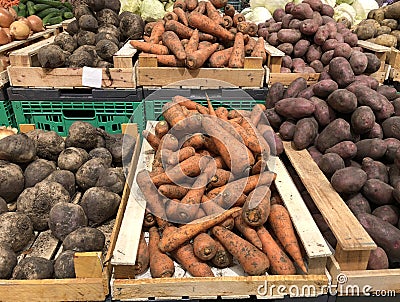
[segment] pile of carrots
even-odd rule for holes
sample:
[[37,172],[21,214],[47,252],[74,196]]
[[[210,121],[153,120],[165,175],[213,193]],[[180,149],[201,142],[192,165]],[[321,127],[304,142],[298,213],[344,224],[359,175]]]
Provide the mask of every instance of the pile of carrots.
[[[251,111],[231,110],[221,107],[214,109],[210,101],[204,106],[181,96],[176,96],[163,106],[163,116],[165,120],[157,122],[153,133],[145,129],[142,133],[154,150],[155,154],[151,171],[142,170],[137,173],[136,181],[146,200],[147,205],[136,262],[135,274],[140,275],[149,269],[153,278],[173,277],[174,273],[174,261],[178,262],[182,267],[194,277],[214,277],[211,267],[223,268],[233,266],[233,259],[237,260],[248,275],[263,275],[267,273],[285,275],[292,275],[298,272],[308,273],[301,250],[288,212],[274,186],[276,174],[268,170],[268,160],[279,141],[263,114],[265,106],[258,104]],[[145,232],[149,233],[149,242],[145,241]]]
[[[245,56],[261,57],[264,63],[266,59],[266,52],[263,38],[253,39],[257,34],[258,26],[254,23],[246,21],[244,15],[237,13],[232,5],[227,4],[228,0],[212,0],[208,1],[188,0],[177,0],[174,4],[173,12],[166,13],[164,19],[146,24],[144,41],[134,40],[130,42],[132,46],[143,52],[156,55],[158,64],[162,66],[179,67],[186,67],[190,69],[197,69],[201,67],[215,67],[244,68]],[[224,14],[220,13],[219,9],[223,10]]]

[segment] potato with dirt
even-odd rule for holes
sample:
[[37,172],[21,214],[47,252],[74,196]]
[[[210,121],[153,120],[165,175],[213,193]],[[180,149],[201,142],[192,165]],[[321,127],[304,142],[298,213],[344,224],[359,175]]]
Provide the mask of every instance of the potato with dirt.
[[314,116],[320,126],[323,127],[327,126],[330,122],[334,120],[336,116],[334,110],[323,100],[317,97],[313,96],[309,100],[314,103],[315,107]]
[[375,123],[375,117],[374,113],[370,107],[368,106],[359,106],[359,107],[355,109],[351,116],[351,126],[354,133],[359,134],[364,134],[370,131],[373,127]]
[[373,215],[380,218],[385,221],[386,221],[395,226],[397,226],[399,219],[400,209],[394,205],[384,205],[376,208],[372,213],[372,215]]
[[16,212],[7,212],[0,215],[0,243],[8,246],[15,252],[19,251],[26,247],[30,241],[34,238],[33,226],[31,221],[28,216],[22,213]]
[[345,160],[350,159],[355,157],[357,153],[357,147],[355,143],[351,141],[342,141],[335,145],[325,151],[325,153],[335,153]]
[[367,270],[377,270],[388,269],[389,267],[389,261],[387,256],[385,252],[381,247],[376,247],[378,248],[372,251],[371,251],[367,266]]
[[296,124],[292,143],[297,150],[301,150],[306,148],[314,143],[314,141],[318,134],[318,125],[317,121],[313,118],[309,118],[304,118],[298,121]]
[[64,66],[67,57],[65,52],[64,52],[62,48],[57,45],[53,44],[49,44],[44,46],[39,49],[37,55],[39,63],[42,68],[47,68],[51,69]]
[[382,139],[374,138],[376,139],[365,139],[360,141],[356,143],[357,148],[357,152],[356,159],[362,160],[363,158],[368,157],[369,157],[375,160],[382,158],[385,154],[387,149],[387,147],[385,143]]
[[112,10],[108,8],[104,8],[96,13],[96,18],[99,24],[99,26],[110,24],[118,27],[120,23],[120,21],[118,17],[118,14]]
[[39,159],[36,160],[30,163],[26,168],[24,172],[25,184],[25,188],[32,187],[46,178],[53,172],[56,171],[56,165],[54,162],[39,158]]
[[68,192],[71,198],[74,196],[75,192],[76,183],[75,180],[75,176],[71,171],[65,170],[57,170],[53,172],[45,179],[47,181],[60,183]]
[[63,244],[63,249],[64,251],[68,250],[72,250],[78,252],[102,251],[105,243],[105,237],[103,233],[99,230],[95,228],[87,227],[82,227],[72,232],[64,239]]
[[392,137],[400,140],[400,116],[393,116],[383,121],[382,126],[385,138],[389,138]]
[[304,98],[286,98],[279,101],[275,104],[275,111],[279,114],[287,118],[298,119],[311,116],[315,110],[315,105],[311,101]]
[[130,40],[140,39],[143,37],[144,25],[145,25],[143,19],[139,16],[141,15],[130,13],[126,13],[121,19],[120,17],[119,28],[125,40],[126,39],[132,39]]
[[103,147],[99,147],[101,148],[96,148],[91,150],[88,155],[89,155],[89,159],[95,158],[99,158],[103,159],[108,166],[111,166],[113,158],[112,157],[112,153],[111,155],[110,151]]
[[400,140],[399,140],[395,138],[387,138],[383,140],[385,141],[387,148],[387,150],[385,154],[385,158],[388,163],[393,163],[395,158],[395,155],[397,151],[400,147]]
[[283,98],[294,98],[302,91],[307,88],[307,82],[304,78],[300,77],[296,79],[289,85],[284,93]]
[[80,204],[85,212],[88,219],[90,225],[98,225],[102,223],[114,215],[115,215],[118,209],[121,199],[119,195],[115,193],[110,191],[103,187],[94,187],[89,189],[83,194],[82,199]]
[[8,161],[14,163],[28,163],[34,160],[36,156],[36,149],[33,140],[29,138],[26,134],[20,133],[14,135],[6,136],[0,140],[0,160]]
[[349,59],[349,62],[353,71],[355,75],[359,75],[363,74],[366,69],[368,65],[368,58],[363,52],[357,51],[353,51]]
[[74,263],[74,258],[75,252],[71,250],[67,250],[63,252],[56,258],[56,259],[54,263],[54,277],[57,279],[74,278],[76,277]]
[[347,199],[345,202],[354,215],[356,215],[356,216],[360,213],[367,213],[371,214],[371,207],[368,200],[360,193],[357,194]]
[[9,279],[11,276],[15,266],[17,265],[17,256],[14,251],[4,244],[0,244],[0,278],[3,279]]
[[121,164],[127,165],[130,163],[133,153],[136,142],[136,138],[128,134],[109,134],[102,130],[102,134],[105,140],[106,144],[106,148],[109,150],[113,157],[113,162],[117,164],[123,163]]
[[119,48],[115,43],[109,40],[105,39],[106,40],[100,40],[100,41],[96,43],[96,53],[97,53],[99,57],[108,62],[113,62],[113,57],[117,52]]
[[357,98],[358,104],[361,105],[369,106],[374,111],[378,111],[382,110],[383,106],[383,102],[386,98],[382,95],[376,91],[368,87],[364,87],[361,89],[356,89],[354,92]]
[[333,187],[338,193],[351,194],[358,193],[363,187],[367,180],[367,175],[362,169],[353,167],[348,167],[338,170],[333,174],[331,179],[331,183]]
[[81,148],[86,150],[90,150],[95,148],[97,140],[98,132],[94,126],[87,122],[78,121],[73,123],[70,127],[68,131],[68,135],[65,141],[65,147],[74,147]]
[[92,67],[96,66],[97,65],[97,61],[95,61],[95,59],[89,52],[81,50],[77,50],[69,56],[66,61],[66,66],[72,68],[80,68],[85,66]]
[[4,199],[0,197],[0,214],[4,213],[9,211],[7,204],[7,203]]
[[8,203],[15,201],[15,200],[24,189],[24,183],[25,181],[22,169],[17,165],[6,161],[0,160],[0,198],[4,199]]
[[386,85],[381,85],[376,88],[376,91],[384,96],[390,101],[391,101],[395,100],[398,96],[398,94],[396,88]]
[[41,129],[35,129],[25,134],[32,139],[36,148],[36,153],[38,157],[52,161],[56,161],[59,155],[65,148],[65,143],[63,138],[59,134],[54,131],[45,131]]
[[283,84],[279,82],[275,82],[277,83],[272,84],[269,89],[268,94],[266,98],[266,104],[267,109],[273,108],[276,103],[277,102],[282,99],[284,98],[284,96],[285,88]]
[[385,164],[379,161],[376,161],[371,158],[367,157],[366,157],[362,159],[362,164],[361,168],[367,173],[367,178],[370,179],[377,179],[387,183],[389,182],[389,178],[388,169]]
[[324,173],[327,178],[329,178],[338,170],[345,168],[345,164],[343,159],[337,154],[335,153],[329,153],[322,155],[322,156],[318,162],[318,166],[323,173]]
[[285,120],[280,126],[279,130],[279,134],[283,140],[288,140],[288,141],[292,140],[294,135],[296,124],[294,121],[290,120]]
[[352,135],[350,129],[350,124],[342,118],[338,118],[333,121],[323,129],[316,139],[316,146],[321,152],[325,152],[325,150],[332,147],[338,143],[348,140],[352,140]]
[[59,183],[46,181],[43,181],[38,183],[33,187],[25,189],[20,195],[17,200],[17,211],[27,215],[31,219],[34,229],[38,231],[48,230],[48,221],[51,208],[58,203],[66,203],[70,202],[70,196],[67,190]]
[[313,18],[313,10],[309,4],[305,2],[304,2],[297,4],[292,8],[291,13],[293,16],[295,18],[300,20],[311,19]]
[[332,80],[326,79],[328,80],[323,80],[318,82],[312,86],[313,88],[314,95],[321,98],[325,98],[327,97],[333,92],[337,90],[338,90],[338,86],[336,82]]
[[337,82],[340,88],[343,88],[355,81],[355,76],[351,66],[348,60],[342,57],[335,57],[330,61],[329,66],[329,74],[332,78],[333,80]]
[[117,194],[122,193],[123,190],[125,185],[125,175],[122,168],[108,168],[105,172],[100,175],[97,181],[96,186],[97,187],[103,187],[107,189],[112,192],[117,193]]
[[326,101],[332,108],[338,112],[343,113],[350,113],[354,111],[357,107],[357,98],[355,94],[345,89],[338,89],[329,94],[329,95]]
[[52,207],[50,211],[49,216],[48,224],[50,229],[53,236],[60,240],[64,240],[67,235],[72,232],[81,227],[84,227],[88,225],[88,220],[84,210],[81,205],[69,203],[58,203]]
[[58,158],[58,167],[63,170],[67,170],[72,172],[76,172],[83,164],[89,160],[89,156],[85,149],[73,147],[69,147],[60,153],[60,154]]
[[379,70],[381,66],[381,62],[377,56],[375,54],[371,53],[365,53],[368,59],[368,64],[366,70],[365,68],[365,73],[374,73],[378,71]]
[[385,205],[393,203],[394,199],[393,198],[393,192],[394,188],[391,186],[378,179],[371,179],[367,180],[362,189],[362,194],[372,203],[376,205]]
[[21,260],[14,269],[12,275],[12,279],[19,280],[30,280],[49,279],[53,278],[54,272],[54,268],[53,261],[46,259],[42,257],[28,257]]
[[104,173],[109,166],[107,164],[103,159],[99,158],[93,158],[84,163],[77,171],[75,176],[77,185],[84,191],[90,188],[95,186],[101,174]]

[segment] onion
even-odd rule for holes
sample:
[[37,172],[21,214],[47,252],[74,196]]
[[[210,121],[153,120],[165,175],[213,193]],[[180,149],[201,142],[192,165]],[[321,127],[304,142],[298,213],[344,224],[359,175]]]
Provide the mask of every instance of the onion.
[[13,37],[17,40],[23,40],[28,38],[30,34],[30,28],[27,24],[22,21],[14,21],[10,26],[10,32],[12,36]]
[[35,15],[32,15],[27,17],[27,20],[30,22],[31,26],[30,28],[34,31],[32,32],[39,32],[44,30],[43,23],[42,19],[39,17]]
[[13,7],[8,7],[9,14],[10,13],[13,17],[14,21],[17,20],[18,16],[16,11],[15,11]]
[[5,30],[6,29],[0,28],[0,45],[4,45],[12,41],[11,37],[9,36]]
[[5,137],[12,135],[14,135],[18,132],[17,129],[13,128],[9,126],[10,127],[1,126],[0,129],[0,140]]
[[9,27],[10,25],[14,20],[13,16],[7,9],[0,7],[0,27]]
[[32,26],[30,22],[27,18],[23,17],[18,17],[17,21],[23,22],[24,23],[31,29],[32,29],[31,26]]

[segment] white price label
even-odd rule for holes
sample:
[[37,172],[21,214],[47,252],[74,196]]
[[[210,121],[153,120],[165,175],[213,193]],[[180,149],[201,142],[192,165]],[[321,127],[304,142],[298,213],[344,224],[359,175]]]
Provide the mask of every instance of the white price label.
[[102,82],[102,69],[100,68],[83,67],[82,78],[82,86],[86,86],[96,88],[101,88]]

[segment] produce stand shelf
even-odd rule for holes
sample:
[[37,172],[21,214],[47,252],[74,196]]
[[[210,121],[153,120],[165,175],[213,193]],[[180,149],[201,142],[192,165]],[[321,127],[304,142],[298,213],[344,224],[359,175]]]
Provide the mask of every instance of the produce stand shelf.
[[370,252],[376,248],[376,244],[374,242],[358,221],[339,195],[333,188],[328,180],[311,157],[307,150],[298,151],[293,149],[290,142],[284,142],[284,146],[285,152],[311,197],[335,236],[338,242],[336,248],[335,253],[328,261],[328,269],[334,285],[339,281],[346,282],[340,283],[337,289],[339,295],[351,295],[350,287],[357,286],[362,292],[363,287],[367,285],[372,287],[371,292],[385,290],[394,290],[400,294],[400,269],[366,270]]
[[[114,241],[118,234],[123,214],[128,197],[130,184],[132,180],[132,176],[135,172],[140,148],[140,141],[136,124],[123,124],[123,132],[133,135],[137,138],[137,143],[135,147],[121,201],[110,238],[110,243],[105,260],[101,252],[80,252],[75,254],[74,259],[76,278],[64,279],[20,280],[0,280],[0,293],[1,301],[104,301],[109,292],[109,288],[110,268],[109,261]],[[35,240],[30,246],[28,250],[19,257],[19,261],[24,257],[37,256],[41,256],[51,260],[60,250],[60,244],[57,239],[51,236],[50,231],[39,233]],[[21,132],[26,132],[34,129],[35,125],[27,125],[20,125]]]
[[[129,197],[111,262],[113,269],[111,283],[112,299],[123,301],[127,300],[170,299],[206,299],[219,297],[228,298],[247,298],[252,295],[261,298],[282,298],[289,293],[290,288],[295,288],[301,289],[310,285],[313,289],[307,296],[317,296],[325,294],[329,280],[326,269],[326,263],[331,252],[308,211],[302,199],[285,167],[279,158],[273,157],[269,160],[277,174],[275,184],[288,210],[306,255],[309,273],[308,275],[296,275],[280,276],[276,275],[256,276],[246,276],[239,267],[223,269],[215,269],[214,274],[218,277],[196,278],[191,277],[176,265],[175,277],[156,279],[150,278],[148,273],[137,277],[137,279],[129,279],[135,263],[138,244],[146,205],[146,201],[137,185],[134,177]],[[150,170],[154,152],[147,141],[143,142],[136,172],[145,169]],[[153,132],[155,123],[148,120],[147,129]],[[279,285],[286,286],[286,291],[278,293],[276,290]],[[264,295],[263,291],[265,284],[268,289]]]
[[[39,87],[62,88],[82,88],[88,86],[83,86],[82,81],[85,77],[92,77],[92,72],[89,68],[84,74],[84,68],[61,68],[47,69],[39,67],[37,53],[40,48],[53,42],[54,36],[35,44],[15,51],[10,54],[10,64],[8,71],[11,85],[17,87]],[[113,56],[114,67],[107,69],[102,67],[102,76],[100,84],[102,88],[136,88],[135,73],[133,67],[133,58],[137,51],[128,43]]]
[[182,67],[159,67],[155,55],[141,53],[135,66],[136,70],[137,85],[146,88],[158,88],[162,87],[179,88],[227,88],[225,87],[259,88],[264,86],[264,81],[265,71],[262,65],[261,58],[245,58],[245,65],[243,69],[227,68],[201,68],[192,70]]

